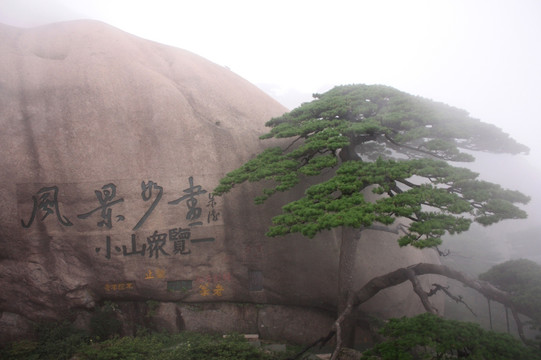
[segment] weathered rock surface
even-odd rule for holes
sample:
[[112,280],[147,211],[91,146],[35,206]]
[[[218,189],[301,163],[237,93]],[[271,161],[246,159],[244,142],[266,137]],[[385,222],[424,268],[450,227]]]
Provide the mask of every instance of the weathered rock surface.
[[[267,120],[287,110],[254,86],[227,69],[188,52],[141,39],[95,21],[78,21],[22,30],[0,24],[0,120],[1,124],[0,253],[0,307],[1,339],[6,339],[36,319],[71,317],[84,324],[91,310],[106,300],[135,303],[150,300],[162,302],[155,324],[171,330],[202,329],[256,331],[273,339],[278,333],[300,342],[312,340],[313,333],[302,335],[307,323],[296,329],[278,324],[279,314],[311,312],[320,324],[332,319],[336,303],[338,255],[341,231],[328,232],[311,240],[298,236],[270,240],[263,236],[270,220],[287,198],[277,197],[261,208],[252,204],[255,186],[242,186],[221,198],[212,198],[211,191],[223,175],[255,155],[265,144],[257,140]],[[436,258],[432,253],[398,248],[394,234],[372,231],[359,248],[359,282],[401,266]],[[409,288],[388,290],[367,307],[382,316],[411,314],[422,310]],[[267,312],[236,308],[232,311],[233,303],[270,304]],[[188,304],[213,304],[214,308],[192,313]]]

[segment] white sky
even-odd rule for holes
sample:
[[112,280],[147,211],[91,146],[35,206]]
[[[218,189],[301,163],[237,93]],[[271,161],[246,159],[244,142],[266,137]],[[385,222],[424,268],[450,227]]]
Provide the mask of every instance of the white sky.
[[480,163],[485,165],[482,177],[533,196],[533,200],[526,210],[530,213],[529,220],[506,222],[491,227],[493,234],[501,234],[506,225],[516,230],[528,226],[539,226],[541,215],[541,195],[538,189],[541,183],[541,0],[325,0],[248,0],[0,0],[0,23],[28,27],[54,22],[85,18],[97,19],[138,36],[191,51],[231,70],[269,92],[290,109],[310,99],[312,93],[325,91],[335,85],[358,83],[389,85],[404,91],[443,102],[467,110],[475,117],[498,126],[532,149],[530,156],[511,156],[483,157]]
[[537,139],[541,130],[541,0],[371,0],[326,0],[254,0],[248,1],[226,0],[0,0],[0,22],[23,27],[35,26],[52,22],[83,18],[97,19],[138,36],[191,51],[231,70],[269,92],[290,109],[311,99],[311,93],[324,91],[335,85],[356,83],[383,84],[462,108],[481,120],[495,124],[532,149],[526,161],[540,169],[535,159],[541,159],[541,145]]

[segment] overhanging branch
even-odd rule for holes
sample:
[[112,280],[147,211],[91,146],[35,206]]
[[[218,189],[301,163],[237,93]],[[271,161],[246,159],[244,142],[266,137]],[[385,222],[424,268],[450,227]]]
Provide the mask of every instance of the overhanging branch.
[[377,294],[380,291],[389,287],[395,286],[409,280],[410,272],[416,276],[432,274],[437,275],[441,275],[461,282],[466,286],[474,289],[479,292],[487,298],[503,304],[507,304],[512,305],[512,301],[508,293],[498,289],[489,283],[481,280],[474,279],[460,272],[443,265],[426,263],[421,263],[405,268],[401,268],[381,276],[376,277],[371,280],[355,293],[354,306],[358,306]]
[[361,288],[348,298],[346,307],[334,323],[331,330],[325,339],[329,339],[336,334],[338,336],[336,346],[331,359],[333,360],[337,358],[342,346],[340,339],[341,328],[344,321],[357,307],[370,299],[382,290],[398,285],[406,281],[411,281],[415,291],[423,303],[423,305],[428,312],[437,313],[437,310],[429,303],[428,298],[430,293],[426,293],[421,287],[418,281],[417,277],[421,275],[439,275],[459,281],[464,285],[477,291],[490,300],[498,302],[510,308],[517,323],[521,339],[526,343],[518,313],[528,316],[528,312],[521,309],[515,304],[508,293],[498,289],[488,282],[480,280],[474,279],[460,272],[443,265],[427,263],[419,263],[405,268],[401,268],[383,275],[373,278],[369,281]]
[[438,315],[438,310],[431,304],[428,298],[428,294],[423,290],[418,278],[415,274],[415,272],[408,269],[406,273],[409,281],[411,282],[415,293],[417,294],[421,301],[423,306],[427,312]]

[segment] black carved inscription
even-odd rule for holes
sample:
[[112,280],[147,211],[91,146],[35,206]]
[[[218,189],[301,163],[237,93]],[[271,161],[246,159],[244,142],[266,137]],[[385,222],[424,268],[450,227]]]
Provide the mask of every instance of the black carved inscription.
[[131,251],[128,252],[126,246],[123,245],[122,248],[123,252],[123,256],[127,256],[138,255],[144,256],[146,251],[146,244],[142,244],[141,250],[137,250],[137,247],[136,238],[135,234],[131,234]]
[[156,230],[151,236],[147,238],[149,256],[151,259],[154,255],[157,260],[160,254],[167,256],[170,255],[162,248],[166,244],[167,234],[165,233],[159,233]]
[[197,239],[194,239],[190,240],[192,244],[193,243],[198,243],[207,242],[211,242],[215,241],[215,238],[201,238]]
[[71,226],[73,225],[69,219],[61,214],[60,212],[58,200],[58,186],[52,186],[50,187],[44,187],[39,190],[36,195],[32,196],[33,202],[33,209],[29,220],[26,224],[22,219],[21,223],[24,228],[29,228],[34,221],[38,212],[41,212],[42,216],[40,220],[42,221],[50,215],[55,214],[58,221],[65,226]]
[[[191,221],[199,219],[201,215],[202,209],[197,206],[198,202],[196,196],[207,193],[207,191],[203,189],[201,185],[193,185],[193,178],[191,175],[189,178],[189,188],[182,190],[187,194],[175,200],[169,202],[167,203],[171,205],[175,205],[185,200],[188,208],[188,212],[186,216],[186,219]],[[195,225],[202,225],[202,222],[198,221],[190,224],[190,226]]]
[[[159,204],[164,195],[164,188],[152,180],[142,181],[140,187],[140,195],[143,201],[150,203],[143,215],[132,229],[131,240],[121,240],[122,235],[105,232],[104,237],[104,245],[93,248],[96,254],[109,260],[115,257],[146,257],[156,259],[177,255],[190,255],[193,251],[190,247],[196,246],[216,241],[215,237],[200,237],[194,236],[194,230],[207,224],[219,220],[220,212],[216,210],[217,203],[214,196],[194,181],[194,176],[189,176],[188,181],[189,186],[182,190],[183,194],[175,200],[167,202],[171,205],[177,205],[184,201],[186,205],[186,213],[182,215],[189,224],[167,230],[157,230],[144,234],[135,234],[136,230],[140,230]],[[90,211],[76,215],[76,219],[81,219],[76,225],[88,219],[96,218],[98,227],[109,229],[113,227],[115,221],[125,221],[124,215],[112,214],[119,209],[118,204],[125,202],[124,197],[117,196],[117,184],[109,183],[94,191],[98,205]],[[27,221],[22,216],[21,225],[25,228],[29,228],[37,221],[44,221],[48,218],[55,218],[61,224],[65,226],[71,226],[75,225],[60,211],[65,209],[59,199],[59,186],[54,185],[41,188],[36,194],[32,196],[33,204],[32,212]],[[201,202],[206,200],[200,196],[208,194],[206,206],[201,206]],[[75,194],[68,194],[67,199],[75,198]],[[208,212],[203,215],[203,209]]]
[[[174,206],[184,201],[188,209],[184,219],[189,220],[188,227],[204,226],[203,220],[206,216],[207,223],[215,222],[220,219],[221,214],[216,208],[217,203],[213,194],[204,189],[201,185],[194,184],[194,176],[188,177],[189,187],[183,190],[184,195],[167,203]],[[65,226],[70,226],[74,225],[67,216],[61,215],[61,203],[59,199],[59,188],[56,184],[51,186],[43,187],[32,197],[33,203],[33,208],[28,220],[21,219],[21,226],[28,229],[36,221],[43,221],[50,215],[54,215],[59,223]],[[121,215],[113,216],[114,205],[125,202],[124,197],[117,197],[117,184],[109,183],[94,191],[98,204],[95,208],[82,214],[74,215],[79,219],[85,220],[99,214],[97,225],[108,229],[113,228],[113,222],[126,221],[125,217]],[[143,201],[151,203],[143,215],[131,229],[135,231],[141,228],[156,209],[164,195],[164,188],[150,179],[148,182],[142,181],[140,186],[141,190],[140,195]],[[201,216],[203,211],[198,197],[208,193],[208,199],[206,205],[207,212],[205,217]],[[71,197],[76,196],[72,193]]]
[[[104,226],[110,229],[112,228],[112,211],[111,206],[124,201],[123,197],[115,200],[116,194],[116,185],[111,183],[105,185],[99,190],[95,190],[95,194],[97,198],[100,205],[96,208],[84,214],[77,215],[78,218],[85,219],[92,215],[95,211],[100,211],[100,216],[103,219],[96,224],[100,227]],[[121,215],[117,216],[117,221],[121,221],[125,218]]]
[[191,253],[191,250],[186,250],[186,240],[189,240],[191,233],[191,229],[174,228],[169,230],[169,240],[174,242],[174,249],[173,253],[176,254],[187,255]]
[[207,218],[207,223],[218,221],[220,214],[220,212],[216,211],[215,207],[216,205],[216,201],[214,197],[214,194],[210,193],[209,192],[208,197],[209,199],[207,203],[207,207],[209,208],[209,212]]
[[142,218],[141,218],[133,229],[134,231],[140,228],[144,223],[153,211],[158,204],[162,197],[163,193],[163,187],[160,186],[152,181],[145,183],[144,180],[141,184],[142,191],[141,196],[144,201],[148,201],[152,198],[152,194],[153,190],[157,190],[157,194],[151,205]]
[[[146,256],[157,259],[161,256],[171,256],[170,252],[174,255],[188,255],[193,252],[187,248],[188,239],[190,243],[195,244],[214,242],[216,238],[210,237],[191,239],[191,228],[175,228],[164,232],[154,231],[151,235],[146,238],[146,243],[138,245],[136,234],[131,234],[131,245],[129,249],[126,245],[118,246],[113,246],[111,237],[106,235],[105,250],[105,258],[110,260],[113,251],[125,257],[138,255],[142,257]],[[173,249],[168,252],[165,248],[167,244],[171,244]],[[97,254],[101,253],[102,248],[98,247],[95,250]],[[169,237],[169,243],[167,240]]]

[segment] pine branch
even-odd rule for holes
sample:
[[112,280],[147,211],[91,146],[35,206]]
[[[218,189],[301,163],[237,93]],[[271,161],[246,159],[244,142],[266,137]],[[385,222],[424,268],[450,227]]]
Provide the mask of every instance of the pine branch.
[[300,136],[298,137],[289,144],[284,150],[284,152],[288,151],[297,141],[304,138],[305,137]]
[[421,149],[421,148],[411,146],[404,144],[399,143],[393,139],[387,134],[384,134],[385,137],[389,142],[398,147],[404,148],[410,150],[419,152],[439,159],[444,160],[452,160],[447,157],[443,156],[442,156],[433,152]]
[[415,293],[417,294],[421,301],[423,306],[427,312],[437,315],[439,311],[429,302],[428,298],[428,294],[423,290],[418,278],[415,274],[415,272],[410,269],[407,269],[407,275],[408,279],[412,284]]
[[442,291],[449,297],[457,303],[461,303],[465,305],[465,306],[473,315],[477,317],[475,313],[467,303],[463,300],[462,296],[456,296],[451,293],[448,289],[450,287],[445,287],[439,284],[432,284],[433,287],[428,294],[429,297],[435,295],[438,291]]

